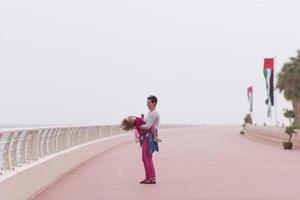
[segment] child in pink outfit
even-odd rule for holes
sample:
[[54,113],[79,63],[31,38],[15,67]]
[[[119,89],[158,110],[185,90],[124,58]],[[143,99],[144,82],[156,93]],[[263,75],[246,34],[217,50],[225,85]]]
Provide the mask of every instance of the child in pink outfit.
[[[140,126],[144,124],[145,124],[144,120],[141,118],[134,116],[129,116],[128,118],[133,120],[134,131],[134,135],[137,141],[139,141],[142,136],[144,136],[144,134],[145,130],[141,129]],[[161,141],[158,137],[158,136],[155,125],[154,125],[150,128],[150,132],[154,138],[155,141]]]

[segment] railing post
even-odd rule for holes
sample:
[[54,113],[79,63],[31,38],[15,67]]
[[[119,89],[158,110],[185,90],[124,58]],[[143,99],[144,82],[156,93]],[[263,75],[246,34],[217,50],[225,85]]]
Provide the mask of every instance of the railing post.
[[36,130],[33,132],[32,151],[31,159],[34,160],[38,160],[40,149],[39,149],[40,133],[40,129],[39,129],[37,130]]
[[23,153],[24,149],[19,148],[19,153],[16,151],[18,151],[19,139],[22,133],[22,131],[16,131],[18,132],[14,132],[12,135],[10,142],[11,143],[9,147],[9,160],[10,170],[14,170],[18,165],[17,156],[19,156],[20,153]]
[[[29,163],[32,160],[36,160],[38,159],[39,151],[39,130],[30,130],[26,132],[24,138],[24,146],[22,149],[24,148],[24,152],[25,158],[24,156],[25,163]],[[22,163],[24,163],[23,161]]]
[[66,149],[70,148],[72,144],[71,143],[71,134],[72,128],[67,128],[65,131],[65,141],[64,142]]

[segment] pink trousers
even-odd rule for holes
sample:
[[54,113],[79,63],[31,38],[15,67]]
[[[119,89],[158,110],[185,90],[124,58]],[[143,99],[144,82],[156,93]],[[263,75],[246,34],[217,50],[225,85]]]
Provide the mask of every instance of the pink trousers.
[[150,152],[148,148],[149,141],[146,137],[142,144],[142,159],[144,166],[146,179],[155,178],[155,170],[152,158],[152,154]]

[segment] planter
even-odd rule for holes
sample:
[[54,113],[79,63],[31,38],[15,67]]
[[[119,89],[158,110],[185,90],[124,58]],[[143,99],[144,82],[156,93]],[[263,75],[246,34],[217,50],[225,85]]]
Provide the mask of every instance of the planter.
[[291,142],[283,142],[283,146],[285,150],[291,150],[293,147],[293,143]]

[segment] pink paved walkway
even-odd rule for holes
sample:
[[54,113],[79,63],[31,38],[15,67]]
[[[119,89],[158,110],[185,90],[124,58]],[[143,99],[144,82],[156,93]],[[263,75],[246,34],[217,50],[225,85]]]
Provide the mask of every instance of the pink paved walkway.
[[198,200],[300,200],[300,151],[285,151],[279,146],[260,143],[239,135],[237,128],[220,128],[178,129],[164,131],[161,135],[163,142],[160,147],[161,151],[154,155],[158,178],[158,183],[154,185],[142,185],[138,183],[144,177],[139,146],[134,143],[124,145],[101,154],[85,163],[61,179],[55,184],[36,197],[36,200],[46,200],[50,199],[57,200],[101,200],[119,199],[142,200],[140,199],[155,200],[159,199],[166,200],[187,200],[191,199]]

